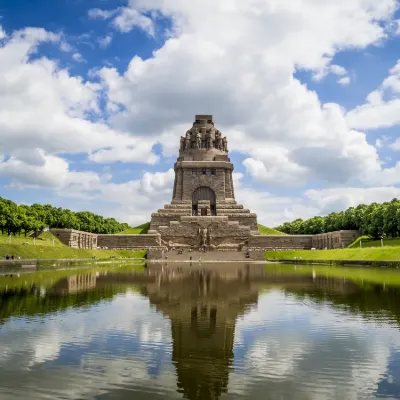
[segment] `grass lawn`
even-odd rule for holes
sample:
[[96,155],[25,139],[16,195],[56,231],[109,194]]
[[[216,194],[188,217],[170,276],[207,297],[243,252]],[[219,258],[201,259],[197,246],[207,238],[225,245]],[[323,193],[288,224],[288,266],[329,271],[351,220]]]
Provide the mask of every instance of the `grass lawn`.
[[284,233],[279,231],[272,228],[267,227],[259,224],[258,227],[261,235],[287,235]]
[[[366,236],[362,236],[358,238],[348,247],[351,248],[360,248],[360,240],[361,242],[362,248],[372,248],[381,247],[381,240],[371,240],[370,237]],[[384,247],[385,246],[400,246],[400,238],[387,238],[383,240]]]
[[65,246],[61,241],[50,232],[46,230],[46,232],[41,233],[39,237],[35,240],[31,237],[27,236],[26,238],[23,234],[21,236],[15,235],[17,236],[11,235],[11,241],[8,235],[0,235],[0,245],[6,245],[11,244],[16,245],[20,245],[25,242],[29,243],[29,245],[33,245],[36,241],[36,245],[49,246],[53,246],[53,239],[54,241],[54,246],[59,247]]
[[145,223],[145,224],[132,228],[130,228],[126,230],[119,233],[117,234],[146,234],[148,231],[150,227],[150,223]]
[[[118,250],[103,250],[81,249],[73,249],[63,244],[53,235],[49,232],[43,232],[34,244],[34,239],[22,236],[11,236],[11,245],[7,235],[0,235],[0,258],[6,255],[20,257],[23,259],[74,259],[91,258],[95,255],[97,259],[108,259],[112,256],[119,258],[143,258],[146,252],[144,251]],[[28,242],[28,245],[23,245],[22,242]]]
[[387,247],[371,248],[358,248],[348,249],[326,250],[313,250],[291,251],[269,251],[265,252],[265,259],[284,259],[288,260],[293,259],[296,257],[300,257],[304,260],[311,260],[309,261],[318,260],[378,260],[376,261],[385,260],[400,260],[400,247],[388,246]]

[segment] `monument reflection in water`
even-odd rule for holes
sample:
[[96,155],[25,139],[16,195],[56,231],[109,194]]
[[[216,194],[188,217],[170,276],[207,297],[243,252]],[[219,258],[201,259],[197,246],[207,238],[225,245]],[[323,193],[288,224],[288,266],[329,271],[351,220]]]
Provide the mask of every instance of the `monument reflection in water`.
[[318,276],[282,275],[273,271],[266,272],[263,266],[249,264],[239,268],[229,264],[222,264],[218,269],[196,266],[191,268],[167,265],[150,267],[146,274],[137,273],[123,274],[109,273],[98,276],[91,274],[70,277],[58,282],[52,290],[64,294],[67,287],[73,293],[117,283],[133,283],[140,284],[142,294],[148,297],[151,305],[170,319],[173,349],[172,361],[176,369],[178,391],[186,399],[217,399],[228,390],[229,374],[233,366],[234,356],[233,350],[236,320],[252,307],[257,305],[260,287],[264,285],[283,284],[287,290],[311,288],[346,294],[357,292],[357,286],[351,282]]
[[[374,370],[373,360],[363,359],[345,349],[353,347],[361,351],[360,340],[370,328],[365,327],[364,334],[346,341],[346,331],[329,330],[332,326],[318,333],[300,327],[302,319],[293,320],[293,314],[284,314],[298,306],[312,310],[326,309],[328,304],[346,312],[341,317],[361,315],[365,319],[385,324],[391,321],[398,331],[400,316],[399,289],[372,285],[369,289],[350,280],[313,274],[298,274],[294,269],[285,271],[253,264],[236,267],[226,264],[211,267],[158,265],[151,264],[145,273],[113,271],[81,274],[60,279],[46,288],[34,287],[24,292],[10,289],[0,297],[0,330],[2,325],[15,330],[14,341],[21,332],[13,318],[29,315],[33,320],[22,329],[28,332],[33,321],[48,324],[56,320],[68,324],[68,319],[58,312],[63,309],[77,310],[86,305],[86,318],[94,317],[98,324],[98,330],[85,338],[84,344],[71,341],[66,344],[69,350],[38,367],[31,366],[21,372],[23,376],[13,380],[12,371],[26,353],[20,350],[4,364],[0,363],[0,398],[37,398],[45,394],[54,398],[108,399],[113,398],[177,398],[198,399],[245,398],[248,392],[254,398],[322,398],[367,398],[385,396],[389,398],[400,398],[400,383],[395,371],[400,371],[400,362],[395,351],[390,359],[388,377],[382,376],[376,388],[360,385],[354,393],[354,382],[345,384],[350,375],[349,365],[359,361],[362,372],[367,364]],[[157,314],[162,313],[171,323],[171,360],[163,360],[163,373],[143,382],[138,375],[136,360],[144,360],[142,347],[137,347],[135,336],[118,339],[123,333],[114,326],[96,316],[105,307],[115,314],[126,297],[127,289],[139,292]],[[282,315],[277,319],[265,320],[261,329],[268,332],[265,346],[259,347],[261,354],[247,365],[240,354],[250,338],[240,338],[241,345],[234,337],[245,316],[257,314],[257,307],[267,291],[280,300],[290,298],[290,304],[275,303]],[[289,332],[291,338],[299,338],[305,349],[291,375],[273,375],[288,364],[287,354],[294,350],[294,358],[300,345],[284,341]],[[86,387],[87,393],[69,394],[72,379],[75,387]],[[52,387],[45,386],[58,379],[68,382],[62,387],[59,382]],[[24,344],[36,339],[32,330],[31,336],[24,339]],[[277,352],[276,360],[264,348]],[[264,357],[267,369],[257,364]],[[129,322],[129,314],[119,316]],[[175,376],[164,371],[174,369]],[[153,341],[152,353],[158,351]],[[41,340],[52,342],[51,336]],[[76,370],[69,376],[73,364]],[[132,314],[141,310],[129,309]],[[144,316],[150,311],[142,310]],[[156,343],[165,342],[165,338]]]
[[250,267],[237,270],[227,266],[225,271],[200,270],[184,273],[178,268],[166,271],[159,276],[158,283],[147,287],[147,294],[152,304],[171,320],[173,348],[172,360],[176,367],[179,391],[183,393],[186,398],[193,399],[210,399],[217,398],[227,390],[230,369],[233,361],[233,349],[236,318],[245,313],[247,307],[257,304],[258,294],[258,287],[250,281]]

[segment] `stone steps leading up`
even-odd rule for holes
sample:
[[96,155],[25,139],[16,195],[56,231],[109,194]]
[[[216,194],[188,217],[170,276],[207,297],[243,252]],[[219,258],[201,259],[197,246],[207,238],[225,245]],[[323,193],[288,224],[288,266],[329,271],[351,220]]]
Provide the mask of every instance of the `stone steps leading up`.
[[245,252],[241,251],[234,251],[230,250],[222,251],[217,250],[213,251],[202,252],[196,251],[189,252],[188,250],[184,250],[182,254],[178,254],[177,251],[169,251],[164,253],[164,260],[171,261],[190,261],[190,257],[192,257],[192,262],[196,262],[215,261],[252,261],[245,257]]

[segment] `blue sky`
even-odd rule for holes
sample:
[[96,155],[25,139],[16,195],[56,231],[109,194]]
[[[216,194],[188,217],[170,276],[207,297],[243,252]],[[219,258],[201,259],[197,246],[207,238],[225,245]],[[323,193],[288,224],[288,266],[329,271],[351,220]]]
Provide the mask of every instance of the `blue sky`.
[[390,200],[400,195],[399,133],[400,113],[400,12],[397,0],[371,1],[351,0],[342,4],[298,0],[290,7],[274,0],[195,1],[185,4],[176,0],[58,0],[0,0],[0,57],[5,60],[0,68],[0,183],[0,195],[20,203],[49,203],[77,210],[88,209],[135,225],[149,220],[151,213],[170,201],[173,178],[172,170],[181,136],[190,127],[195,113],[213,113],[216,125],[228,138],[231,159],[235,164],[236,199],[258,214],[260,222],[271,226],[299,217],[306,218],[365,202]]

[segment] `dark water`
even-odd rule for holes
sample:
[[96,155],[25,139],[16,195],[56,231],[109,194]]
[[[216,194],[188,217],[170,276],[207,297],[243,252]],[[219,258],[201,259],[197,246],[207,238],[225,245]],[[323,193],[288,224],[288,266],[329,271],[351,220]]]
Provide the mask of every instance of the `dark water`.
[[270,266],[250,265],[237,267],[219,265],[206,268],[148,268],[146,272],[139,272],[132,268],[73,270],[47,272],[0,278],[0,399],[225,399],[360,399],[377,398],[400,399],[400,285],[400,271],[351,270],[321,267]]

